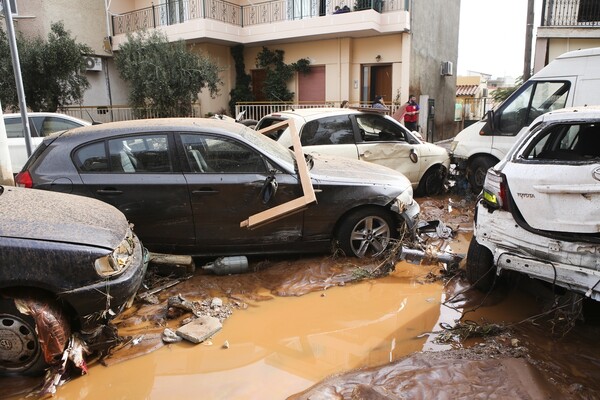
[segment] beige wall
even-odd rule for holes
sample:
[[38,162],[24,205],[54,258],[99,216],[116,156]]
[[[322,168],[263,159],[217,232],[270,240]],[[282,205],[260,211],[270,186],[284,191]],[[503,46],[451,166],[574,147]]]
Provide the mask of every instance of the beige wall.
[[[351,103],[360,101],[361,65],[376,64],[375,56],[382,55],[379,63],[392,65],[392,91],[395,96],[397,89],[407,94],[401,98],[408,96],[408,89],[403,87],[402,82],[403,75],[402,68],[402,34],[389,35],[365,38],[347,38],[272,45],[266,46],[271,50],[283,50],[286,63],[290,64],[302,58],[309,58],[311,65],[326,66],[326,100],[336,102],[348,99]],[[262,50],[262,46],[247,47],[245,49],[245,63],[247,71],[256,67],[256,56]],[[298,90],[295,80],[288,85],[290,90],[297,94]]]
[[[15,29],[27,36],[40,36],[45,38],[50,31],[51,23],[62,21],[65,27],[77,41],[85,44],[92,48],[94,54],[101,55],[109,55],[104,50],[104,37],[109,36],[106,17],[104,0],[83,0],[74,2],[73,0],[30,0],[18,2],[18,16],[15,20]],[[96,18],[89,18],[92,14]],[[88,14],[85,18],[80,16]]]
[[549,62],[553,60],[560,55],[566,52],[575,50],[592,48],[596,47],[600,47],[600,38],[596,39],[586,39],[582,38],[578,39],[564,38],[558,39],[550,39],[550,42],[548,54],[548,60]]

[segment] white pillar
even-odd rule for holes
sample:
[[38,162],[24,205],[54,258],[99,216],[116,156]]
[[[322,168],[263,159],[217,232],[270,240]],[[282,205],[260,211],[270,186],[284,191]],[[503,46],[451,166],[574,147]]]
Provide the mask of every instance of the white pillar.
[[12,166],[8,146],[8,142],[7,137],[6,130],[3,117],[2,107],[0,103],[0,184],[5,185],[9,185],[14,186]]

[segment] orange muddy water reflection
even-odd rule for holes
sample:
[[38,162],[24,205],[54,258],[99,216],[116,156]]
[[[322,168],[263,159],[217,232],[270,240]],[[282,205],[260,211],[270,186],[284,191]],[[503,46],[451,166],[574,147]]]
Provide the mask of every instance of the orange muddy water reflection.
[[[215,399],[281,399],[306,388],[331,374],[363,366],[374,366],[395,360],[411,352],[421,350],[426,339],[417,336],[434,329],[439,317],[442,288],[440,283],[423,283],[429,268],[401,264],[391,276],[311,293],[298,297],[278,297],[268,301],[249,301],[247,310],[235,310],[233,316],[224,322],[223,329],[212,338],[212,345],[179,343],[169,345],[149,354],[107,367],[93,365],[88,375],[79,378],[58,389],[57,398],[71,399],[78,398],[192,398]],[[221,346],[226,340],[230,346],[227,350]]]

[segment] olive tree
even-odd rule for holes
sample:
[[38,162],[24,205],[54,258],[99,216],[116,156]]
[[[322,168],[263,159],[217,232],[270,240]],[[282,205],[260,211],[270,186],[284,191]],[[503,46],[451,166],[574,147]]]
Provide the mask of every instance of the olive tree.
[[129,34],[127,42],[121,46],[115,57],[116,66],[121,76],[130,86],[129,105],[136,110],[136,115],[143,116],[146,110],[160,117],[187,116],[191,114],[191,108],[202,89],[208,89],[213,98],[219,91],[218,85],[223,83],[219,76],[220,70],[218,66],[206,56],[190,51],[183,40],[169,43],[165,34],[155,31],[151,33],[144,32],[133,34]]
[[[81,102],[84,92],[90,85],[84,73],[85,69],[84,54],[91,54],[92,50],[86,45],[77,42],[64,27],[62,21],[52,24],[46,40],[39,37],[27,38],[21,35],[17,36],[17,44],[25,97],[28,107],[34,111],[55,111],[60,107]],[[3,106],[12,110],[17,110],[19,106],[9,44],[5,31],[0,28],[0,101]]]

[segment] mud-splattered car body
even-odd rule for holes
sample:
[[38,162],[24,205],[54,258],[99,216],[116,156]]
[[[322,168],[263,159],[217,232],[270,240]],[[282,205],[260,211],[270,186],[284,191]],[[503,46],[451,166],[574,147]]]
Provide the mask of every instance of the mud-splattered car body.
[[467,258],[467,272],[472,282],[483,289],[490,287],[497,272],[510,269],[577,292],[600,301],[600,212],[600,107],[583,108],[556,110],[536,119],[528,129],[521,133],[515,145],[504,159],[488,170],[482,194],[475,214],[475,232]]
[[48,355],[48,342],[38,338],[60,336],[68,339],[71,328],[91,340],[97,330],[131,302],[141,284],[147,265],[147,253],[133,232],[123,214],[113,207],[93,199],[57,193],[4,186],[0,186],[0,318],[2,322],[0,326],[0,373],[36,373],[43,364],[40,360],[42,356],[49,362],[62,351],[60,344]]
[[[343,108],[307,108],[272,113],[262,118],[255,128],[260,130],[280,121],[293,119],[298,126],[301,143],[304,151],[314,155],[331,155],[364,161],[388,167],[402,173],[410,180],[414,190],[421,195],[433,195],[442,192],[450,162],[449,154],[444,148],[422,140],[417,132],[411,132],[391,117],[383,114],[376,109],[372,111]],[[292,146],[291,129],[282,129],[269,136],[286,147]]]
[[345,237],[344,244],[351,241],[349,230],[355,228],[369,244],[381,233],[385,245],[404,223],[413,226],[419,212],[419,206],[413,199],[412,187],[405,176],[390,169],[353,160],[306,156],[312,186],[316,195],[316,202],[255,229],[242,228],[239,224],[253,215],[280,207],[304,195],[294,153],[272,140],[243,125],[214,119],[179,118],[129,121],[78,128],[44,140],[15,181],[18,185],[94,197],[118,207],[134,225],[136,232],[146,247],[154,252],[208,256],[221,255],[326,252],[331,250],[333,241]]

